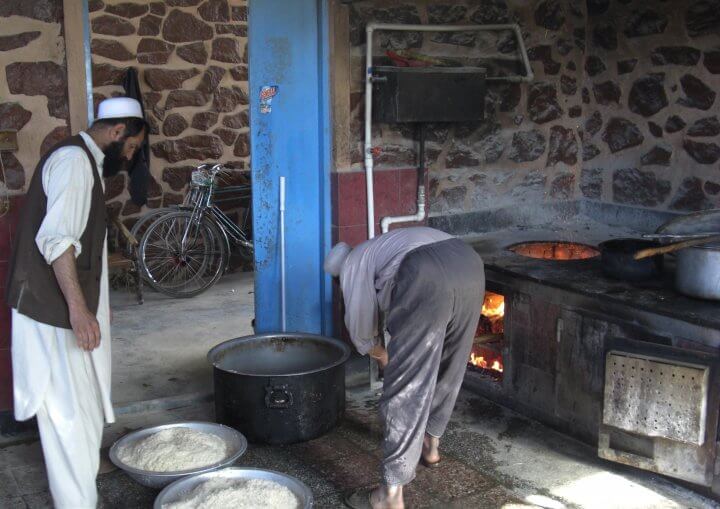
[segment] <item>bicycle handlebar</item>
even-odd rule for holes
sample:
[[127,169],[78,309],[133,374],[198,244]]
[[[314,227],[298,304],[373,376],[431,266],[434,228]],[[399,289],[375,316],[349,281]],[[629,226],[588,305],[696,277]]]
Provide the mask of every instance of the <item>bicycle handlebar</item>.
[[205,170],[210,172],[214,174],[218,173],[222,171],[232,171],[249,172],[249,170],[243,170],[232,167],[228,167],[223,163],[218,163],[214,165],[210,163],[203,163],[196,167],[197,171]]

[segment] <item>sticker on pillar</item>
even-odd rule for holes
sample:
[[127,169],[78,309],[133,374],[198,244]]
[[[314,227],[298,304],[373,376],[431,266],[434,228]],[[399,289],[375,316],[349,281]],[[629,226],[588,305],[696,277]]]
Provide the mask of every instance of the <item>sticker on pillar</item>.
[[260,92],[260,114],[266,114],[271,113],[271,105],[273,97],[277,95],[279,88],[276,84],[272,86],[263,86]]

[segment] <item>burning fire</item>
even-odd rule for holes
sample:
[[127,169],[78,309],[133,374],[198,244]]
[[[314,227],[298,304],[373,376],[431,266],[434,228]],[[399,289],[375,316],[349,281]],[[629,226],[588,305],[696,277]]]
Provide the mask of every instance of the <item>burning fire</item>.
[[508,249],[520,255],[532,258],[551,260],[582,260],[595,257],[599,255],[599,251],[593,247],[579,243],[567,242],[527,242],[510,246]]
[[476,356],[475,352],[471,352],[470,363],[476,367],[478,367],[495,371],[502,373],[503,371],[503,366],[500,360],[496,359],[492,361],[492,365],[489,365],[488,361],[482,356]]
[[505,311],[505,300],[503,295],[487,292],[485,296],[482,308],[481,315],[493,321],[503,318]]
[[505,300],[503,295],[490,292],[486,292],[481,312],[481,316],[476,335],[476,340],[469,361],[475,367],[499,373],[503,373],[502,352],[501,354],[504,328]]

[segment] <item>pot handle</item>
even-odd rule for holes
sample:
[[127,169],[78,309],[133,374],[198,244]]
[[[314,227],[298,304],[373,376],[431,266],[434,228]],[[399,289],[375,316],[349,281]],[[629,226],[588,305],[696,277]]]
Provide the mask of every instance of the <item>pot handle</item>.
[[293,403],[293,395],[288,389],[287,385],[272,386],[268,385],[266,389],[265,403],[268,409],[285,409],[291,407]]

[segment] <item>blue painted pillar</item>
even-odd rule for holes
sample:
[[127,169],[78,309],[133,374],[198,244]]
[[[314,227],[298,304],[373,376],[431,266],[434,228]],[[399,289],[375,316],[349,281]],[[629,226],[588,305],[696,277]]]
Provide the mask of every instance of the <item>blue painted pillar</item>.
[[[331,283],[322,270],[322,261],[330,246],[330,143],[327,0],[251,0],[249,6],[249,72],[252,176],[253,180],[253,219],[256,250],[255,300],[256,312],[256,331],[261,332],[279,331],[281,327],[280,239],[279,228],[279,177],[286,176],[286,319],[288,331],[331,334]],[[260,98],[264,89],[266,101]]]

